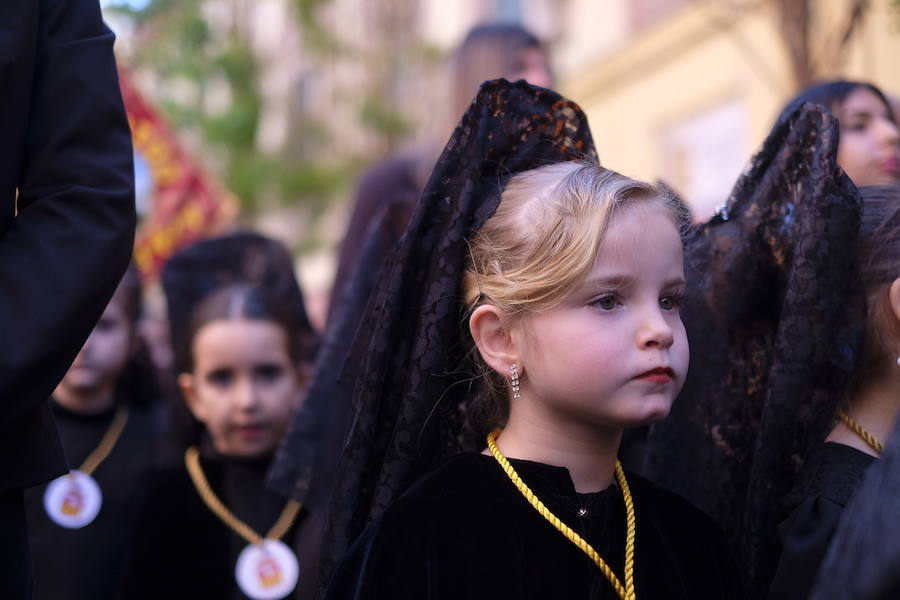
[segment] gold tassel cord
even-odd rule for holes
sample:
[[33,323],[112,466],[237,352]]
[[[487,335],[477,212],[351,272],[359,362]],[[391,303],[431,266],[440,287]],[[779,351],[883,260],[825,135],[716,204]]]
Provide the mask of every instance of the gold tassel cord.
[[627,527],[625,555],[625,582],[624,587],[614,572],[592,546],[551,512],[524,482],[496,445],[496,440],[501,430],[496,430],[487,436],[487,444],[494,457],[515,486],[537,512],[541,515],[594,562],[608,580],[622,600],[636,600],[633,575],[636,522],[633,502],[628,484],[620,463],[617,461],[615,471],[617,481],[622,490],[626,511],[626,523]]
[[116,412],[110,425],[100,442],[97,448],[87,457],[78,470],[90,476],[109,455],[115,447],[128,420],[128,410],[121,406]]
[[860,425],[845,412],[839,409],[836,414],[837,418],[852,431],[858,436],[874,451],[880,456],[884,449],[884,444]]
[[[193,483],[199,495],[209,509],[237,534],[251,544],[260,544],[264,538],[255,531],[248,525],[235,516],[214,493],[202,469],[199,458],[199,450],[195,447],[190,447],[185,452],[185,463]],[[301,507],[300,503],[292,499],[288,501],[278,519],[267,534],[265,539],[277,540],[283,537],[291,527],[300,511]]]

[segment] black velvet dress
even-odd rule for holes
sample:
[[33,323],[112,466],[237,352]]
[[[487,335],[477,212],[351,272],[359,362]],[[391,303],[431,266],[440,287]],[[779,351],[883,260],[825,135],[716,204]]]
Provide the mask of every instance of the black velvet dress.
[[769,591],[769,600],[803,599],[808,596],[816,579],[817,574],[846,507],[854,493],[861,483],[867,469],[875,461],[875,457],[843,444],[827,442],[816,449],[808,459],[798,476],[798,484],[785,502],[792,510],[789,517],[778,527],[782,545],[782,551],[775,577]]
[[[47,486],[43,485],[27,490],[25,495],[34,580],[33,599],[38,600],[102,600],[122,597],[121,588],[134,544],[134,535],[152,472],[157,428],[155,418],[143,411],[132,408],[124,430],[110,455],[93,473],[103,495],[103,504],[95,520],[81,529],[68,529],[55,524],[46,514],[43,503],[43,496]],[[75,470],[98,445],[113,419],[114,409],[95,415],[85,415],[73,412],[51,401],[58,431],[69,466]]]
[[[357,541],[332,578],[326,596],[327,600],[384,598],[397,599],[617,599],[617,593],[591,559],[548,523],[522,496],[492,456],[466,452],[446,462],[400,497]],[[635,475],[627,475],[636,513],[635,588],[637,599],[740,599],[743,595],[730,552],[718,527],[704,514],[676,496]],[[624,499],[616,484],[594,494],[577,494],[566,468],[519,460],[510,460],[519,474],[551,511],[587,540],[623,581],[626,528]]]
[[[238,587],[235,577],[235,567],[239,553],[247,546],[247,542],[223,523],[202,501],[183,463],[177,468],[168,469],[158,474],[142,515],[137,540],[137,559],[128,578],[126,599],[133,600],[145,599],[186,600],[208,599],[222,600],[247,598]],[[201,457],[201,466],[214,492],[230,511],[261,535],[265,535],[278,519],[286,503],[285,498],[263,486],[270,459],[244,460],[223,457],[209,453]],[[299,564],[299,578],[296,590],[288,597],[294,599],[311,598],[315,588],[319,549],[324,521],[314,513],[301,510],[294,524],[281,541],[293,549]]]

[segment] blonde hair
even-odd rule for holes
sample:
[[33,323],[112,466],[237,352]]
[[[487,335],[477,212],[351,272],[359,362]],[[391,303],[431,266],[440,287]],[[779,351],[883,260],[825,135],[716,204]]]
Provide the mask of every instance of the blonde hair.
[[[547,310],[556,306],[584,281],[595,262],[600,245],[614,215],[628,208],[637,206],[654,207],[668,211],[680,234],[684,233],[690,221],[688,210],[664,188],[635,180],[589,162],[561,162],[517,174],[510,179],[502,192],[500,203],[494,214],[469,241],[469,254],[462,280],[463,297],[468,317],[480,304],[491,304],[500,309],[507,318],[520,318],[537,311]],[[484,388],[469,408],[468,423],[478,434],[504,423],[509,413],[505,378],[485,365],[469,336],[471,357],[484,383]]]

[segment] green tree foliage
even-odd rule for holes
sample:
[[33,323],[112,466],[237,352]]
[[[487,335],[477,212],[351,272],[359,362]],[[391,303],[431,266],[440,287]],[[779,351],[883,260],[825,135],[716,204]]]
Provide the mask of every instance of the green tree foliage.
[[[139,8],[123,3],[109,9],[128,16],[136,26],[124,61],[134,69],[149,72],[157,85],[147,92],[209,170],[216,173],[241,204],[244,216],[249,217],[282,205],[301,205],[308,216],[306,231],[297,231],[299,249],[310,249],[317,244],[316,218],[332,203],[346,195],[360,167],[380,157],[362,149],[341,147],[329,119],[307,114],[299,100],[291,113],[286,146],[277,152],[263,152],[259,147],[259,129],[265,107],[261,83],[261,68],[246,26],[236,15],[247,14],[252,4],[242,0],[150,0]],[[379,155],[393,148],[410,134],[412,126],[385,91],[390,89],[390,73],[385,73],[385,82],[376,77],[377,85],[363,85],[342,95],[355,103],[356,123],[349,124],[384,142],[374,145]],[[344,47],[336,36],[319,22],[319,13],[332,0],[290,0],[308,66],[327,71],[336,61],[357,61],[379,63],[379,57]],[[206,21],[211,4],[231,9],[232,22]]]

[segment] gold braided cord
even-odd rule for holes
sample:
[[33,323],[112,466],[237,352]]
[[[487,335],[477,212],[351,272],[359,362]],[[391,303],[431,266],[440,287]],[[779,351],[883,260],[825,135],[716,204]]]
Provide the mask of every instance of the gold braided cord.
[[874,451],[880,455],[884,449],[884,444],[865,429],[860,424],[854,420],[845,411],[838,410],[836,414],[839,420],[858,436]]
[[[264,538],[248,525],[236,517],[222,502],[213,491],[202,469],[199,458],[199,450],[195,447],[190,447],[185,452],[185,463],[195,488],[208,508],[236,533],[250,544],[260,544]],[[300,511],[301,505],[296,501],[292,499],[287,502],[278,519],[267,534],[265,539],[278,540],[286,534],[293,524]]]
[[529,502],[535,510],[589,557],[597,566],[608,580],[622,600],[636,600],[633,575],[634,563],[634,553],[636,522],[633,503],[629,487],[620,463],[617,461],[615,470],[616,478],[622,490],[626,509],[626,521],[627,527],[625,557],[625,585],[623,586],[617,576],[592,546],[551,512],[524,482],[496,445],[496,439],[501,430],[496,430],[487,436],[487,443],[491,452],[515,486]]
[[115,447],[128,420],[128,410],[124,407],[119,407],[116,412],[107,430],[101,440],[99,444],[84,461],[78,470],[90,476],[109,455]]

